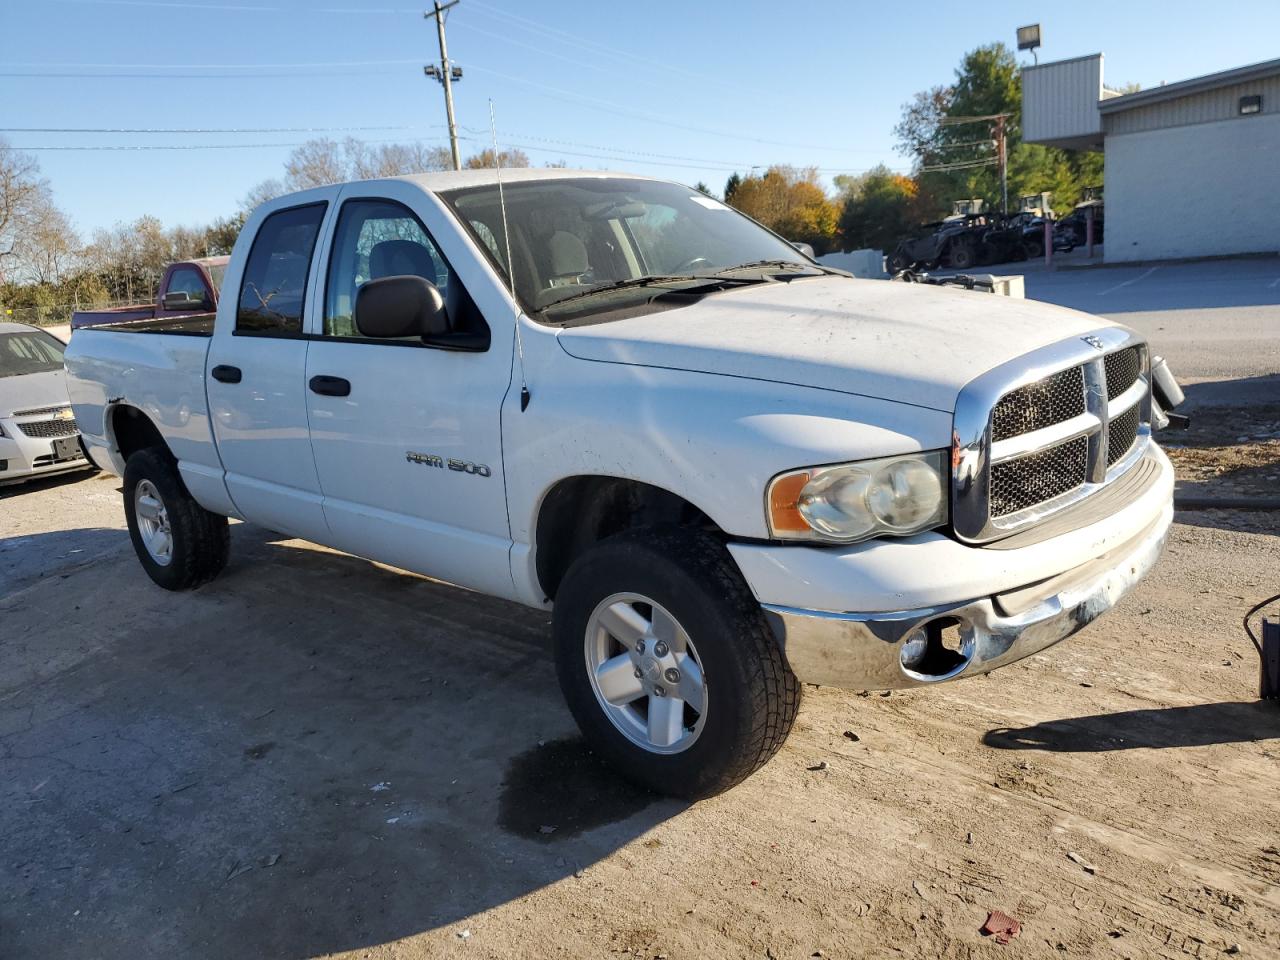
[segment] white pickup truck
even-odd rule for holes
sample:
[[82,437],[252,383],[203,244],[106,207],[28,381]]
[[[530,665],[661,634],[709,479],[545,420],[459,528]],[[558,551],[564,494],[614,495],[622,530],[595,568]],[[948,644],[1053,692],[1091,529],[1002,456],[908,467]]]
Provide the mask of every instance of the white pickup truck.
[[803,681],[863,690],[919,686],[985,673],[1061,641],[1113,606],[1157,562],[1172,519],[1172,467],[1152,440],[1148,348],[1131,330],[1074,310],[965,291],[851,278],[816,264],[783,239],[711,198],[667,181],[556,170],[484,170],[351,183],[286,196],[259,207],[239,235],[214,322],[146,320],[77,330],[66,356],[74,413],[94,461],[122,476],[128,528],[143,568],[163,588],[198,587],[227,563],[229,516],[535,608],[553,607],[554,657],[566,702],[591,745],[633,779],[667,794],[702,797],[741,781],[776,752],[794,722]]

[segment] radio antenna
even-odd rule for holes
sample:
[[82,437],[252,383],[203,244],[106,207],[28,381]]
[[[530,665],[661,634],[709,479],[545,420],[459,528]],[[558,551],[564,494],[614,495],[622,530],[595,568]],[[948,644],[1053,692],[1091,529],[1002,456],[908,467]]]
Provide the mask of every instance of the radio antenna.
[[514,276],[514,263],[512,258],[510,232],[508,224],[502,178],[501,157],[496,131],[496,121],[493,100],[489,98],[489,107],[493,148],[499,195],[500,209],[505,247],[510,293],[516,308],[515,319],[515,336],[521,381],[520,408],[522,412],[526,410],[530,401],[530,393],[526,380],[522,340],[521,317],[522,311],[516,295]]

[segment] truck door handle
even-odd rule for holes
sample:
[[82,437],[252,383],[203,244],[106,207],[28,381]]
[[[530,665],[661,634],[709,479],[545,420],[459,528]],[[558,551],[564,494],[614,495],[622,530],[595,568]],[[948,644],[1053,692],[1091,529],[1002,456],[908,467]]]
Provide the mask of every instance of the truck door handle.
[[240,383],[242,379],[242,372],[240,368],[235,366],[219,364],[213,367],[211,371],[211,376],[217,381],[231,384]]
[[326,396],[343,397],[348,396],[351,391],[351,385],[349,381],[343,378],[318,374],[310,379],[309,384],[311,391],[317,394]]

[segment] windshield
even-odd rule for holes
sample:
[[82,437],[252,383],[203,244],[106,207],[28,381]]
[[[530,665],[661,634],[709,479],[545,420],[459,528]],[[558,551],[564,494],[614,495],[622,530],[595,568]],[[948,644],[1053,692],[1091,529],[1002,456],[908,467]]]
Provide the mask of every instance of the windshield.
[[[537,314],[592,290],[624,286],[607,300],[616,307],[616,298],[630,296],[641,300],[654,296],[654,290],[626,282],[648,277],[700,277],[747,264],[766,262],[814,266],[794,247],[728,206],[693,189],[666,182],[606,177],[516,182],[503,185],[517,296],[526,310]],[[498,185],[447,191],[443,196],[502,273],[507,272],[507,255]]]
[[62,369],[65,346],[51,335],[34,331],[0,334],[0,378],[43,373]]

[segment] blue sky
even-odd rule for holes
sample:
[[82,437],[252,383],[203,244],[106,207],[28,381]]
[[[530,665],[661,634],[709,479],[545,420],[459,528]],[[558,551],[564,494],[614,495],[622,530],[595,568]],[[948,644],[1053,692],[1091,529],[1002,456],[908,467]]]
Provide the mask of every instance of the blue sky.
[[[1042,61],[1104,51],[1108,84],[1168,82],[1280,56],[1280,2],[1042,3],[790,3],[720,0],[613,4],[597,0],[461,0],[447,18],[450,55],[467,73],[454,90],[459,123],[480,139],[462,144],[464,154],[488,145],[488,98],[495,100],[500,140],[523,147],[535,163],[564,160],[572,167],[627,169],[721,188],[729,172],[778,162],[820,167],[826,175],[863,170],[880,162],[906,170],[891,133],[903,103],[917,90],[949,81],[963,52],[996,39],[1012,43],[1016,26],[1037,21],[1043,25]],[[446,143],[441,88],[422,75],[421,64],[437,58],[434,28],[415,4],[389,0],[0,0],[0,32],[7,53],[0,69],[0,126],[7,128],[162,128],[284,131],[252,133],[170,133],[0,132],[14,147],[216,146],[216,150],[42,150],[35,152],[59,202],[82,232],[152,213],[168,224],[198,224],[232,211],[253,184],[279,174],[290,145],[314,136]]]

